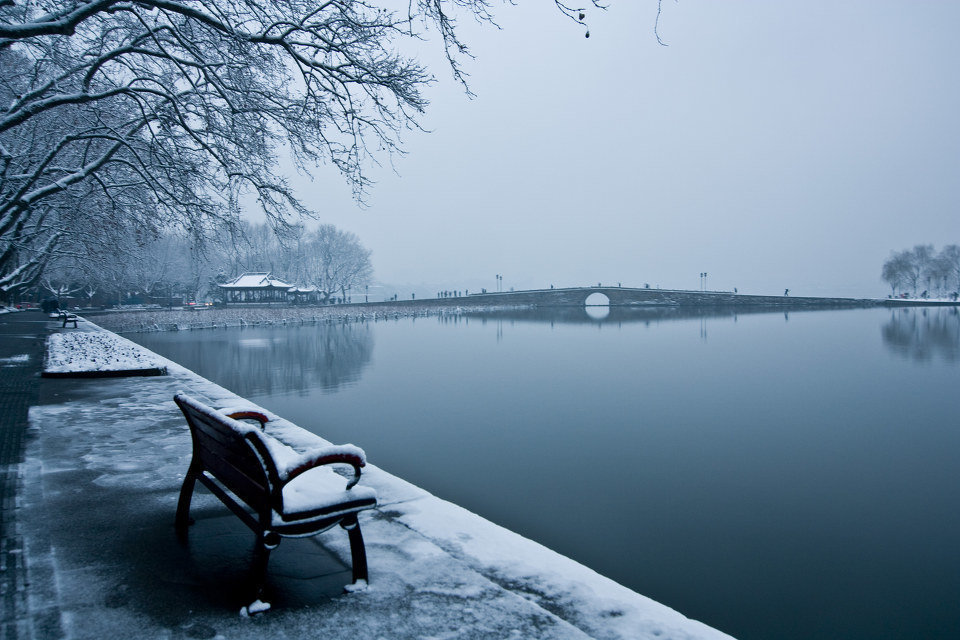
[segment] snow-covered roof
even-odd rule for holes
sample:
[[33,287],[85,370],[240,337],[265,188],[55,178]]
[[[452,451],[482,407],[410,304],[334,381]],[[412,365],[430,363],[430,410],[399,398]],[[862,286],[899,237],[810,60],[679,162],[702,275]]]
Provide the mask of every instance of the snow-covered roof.
[[239,276],[234,281],[218,285],[222,288],[281,288],[288,289],[293,285],[270,277],[270,273],[266,272],[259,272],[255,273],[245,273]]
[[318,291],[316,287],[311,286],[307,287],[291,286],[289,290],[290,293],[313,293]]

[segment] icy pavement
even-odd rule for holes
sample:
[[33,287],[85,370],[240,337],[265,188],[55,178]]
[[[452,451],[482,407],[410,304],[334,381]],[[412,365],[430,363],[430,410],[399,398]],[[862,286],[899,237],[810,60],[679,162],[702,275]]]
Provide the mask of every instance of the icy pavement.
[[[729,638],[721,633],[615,583],[573,561],[410,484],[370,464],[360,482],[377,490],[380,507],[360,515],[370,569],[369,589],[354,594],[342,593],[350,578],[348,537],[337,527],[313,539],[285,540],[271,557],[268,588],[274,609],[253,619],[240,617],[254,536],[220,502],[199,489],[195,498],[189,544],[179,545],[172,526],[178,493],[190,456],[189,430],[171,397],[181,390],[217,408],[250,403],[162,357],[169,376],[146,378],[44,379],[39,404],[31,408],[19,518],[29,579],[28,617],[35,638],[304,638],[308,637],[439,638]],[[315,435],[279,424],[272,433],[292,446],[306,447],[329,444]],[[572,526],[594,526],[587,517]]]

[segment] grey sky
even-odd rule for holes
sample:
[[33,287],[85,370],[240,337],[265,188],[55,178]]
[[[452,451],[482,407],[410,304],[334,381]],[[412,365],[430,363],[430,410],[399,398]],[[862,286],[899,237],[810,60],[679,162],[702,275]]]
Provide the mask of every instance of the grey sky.
[[660,34],[669,46],[659,47],[654,36],[655,0],[612,0],[608,12],[589,12],[590,35],[552,10],[552,3],[525,1],[497,10],[502,31],[462,23],[463,35],[478,58],[467,66],[475,99],[469,100],[454,82],[435,48],[425,58],[440,81],[428,94],[432,102],[425,123],[432,133],[407,135],[408,155],[395,160],[396,173],[377,170],[368,208],[359,210],[333,169],[319,169],[316,183],[302,182],[301,196],[329,222],[356,233],[372,252],[378,280],[464,288],[495,287],[494,274],[503,273],[505,287],[574,286],[597,282],[697,289],[700,271],[709,272],[709,288],[779,294],[788,286],[795,295],[886,295],[879,268],[891,251],[922,243],[960,243],[960,87],[958,83],[960,2],[664,2]]

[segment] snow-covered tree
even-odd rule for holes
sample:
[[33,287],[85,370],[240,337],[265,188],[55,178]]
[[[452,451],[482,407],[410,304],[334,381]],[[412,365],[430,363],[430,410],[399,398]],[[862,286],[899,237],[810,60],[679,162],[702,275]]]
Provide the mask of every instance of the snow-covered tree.
[[325,301],[338,294],[341,298],[345,298],[348,290],[368,283],[372,273],[372,264],[370,260],[370,251],[364,248],[355,234],[337,229],[334,225],[325,224],[320,226],[308,236],[306,246],[306,271],[307,283],[317,289]]
[[[79,245],[96,245],[102,229],[113,231],[119,227],[154,232],[174,218],[169,209],[158,205],[157,189],[175,184],[172,179],[145,181],[143,163],[158,165],[160,161],[145,139],[134,137],[121,144],[120,139],[128,121],[138,119],[129,106],[112,99],[91,103],[65,104],[56,109],[41,110],[17,123],[0,118],[0,294],[28,285],[42,270],[45,262],[54,256],[71,255]],[[16,105],[48,71],[45,59],[34,60],[16,51],[0,50],[0,104]],[[178,180],[183,185],[193,178],[185,174]],[[53,59],[61,51],[50,51],[48,57]]]
[[916,295],[923,286],[928,292],[939,290],[941,294],[946,293],[952,285],[960,289],[960,245],[947,245],[939,253],[935,252],[933,245],[916,245],[914,248],[892,253],[890,258],[884,263],[881,276],[892,288],[894,295],[897,289],[905,289]]
[[83,288],[71,274],[65,270],[56,270],[56,273],[49,273],[40,278],[40,283],[43,289],[50,293],[57,300],[58,304],[63,302],[65,298],[81,291]]
[[[0,0],[0,293],[34,279],[46,256],[56,250],[63,233],[74,233],[91,218],[104,215],[102,207],[81,209],[80,220],[62,220],[52,214],[69,210],[63,203],[96,196],[122,224],[171,228],[174,224],[197,237],[216,223],[236,223],[240,197],[252,193],[273,225],[309,214],[274,167],[277,153],[288,153],[305,173],[327,162],[342,173],[360,197],[368,185],[365,169],[380,156],[398,150],[403,131],[419,127],[418,120],[427,103],[420,91],[433,78],[419,61],[403,53],[403,45],[437,33],[455,77],[463,81],[461,62],[470,53],[455,31],[458,16],[490,22],[493,0],[414,0],[398,5],[366,0]],[[575,20],[583,20],[582,10],[555,1],[555,6]]]
[[882,269],[882,279],[891,286],[892,294],[895,295],[898,289],[902,289],[907,281],[907,274],[911,267],[909,252],[902,251],[900,252],[894,252],[888,260],[884,262]]
[[944,289],[948,291],[960,292],[960,245],[952,244],[944,247],[938,255],[937,260],[941,273],[944,275],[946,283]]
[[279,248],[279,269],[290,282],[297,283],[304,283],[308,281],[307,270],[307,250],[309,233],[305,224],[299,223],[278,231],[277,237]]

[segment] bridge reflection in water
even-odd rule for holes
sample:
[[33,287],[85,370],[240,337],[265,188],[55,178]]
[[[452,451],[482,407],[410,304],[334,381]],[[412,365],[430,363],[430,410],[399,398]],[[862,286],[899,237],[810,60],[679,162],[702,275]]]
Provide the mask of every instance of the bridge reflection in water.
[[639,306],[597,305],[593,306],[564,306],[498,310],[475,312],[470,311],[446,318],[470,318],[482,321],[493,320],[504,320],[521,322],[612,325],[636,323],[654,324],[665,321],[692,319],[726,318],[735,320],[740,316],[760,314],[783,314],[786,319],[790,313],[807,313],[815,311],[849,309],[848,306],[825,305],[818,307],[800,308],[788,310],[767,306]]

